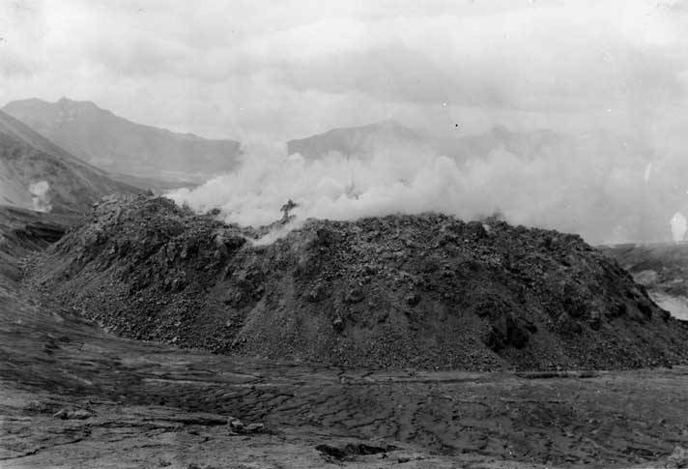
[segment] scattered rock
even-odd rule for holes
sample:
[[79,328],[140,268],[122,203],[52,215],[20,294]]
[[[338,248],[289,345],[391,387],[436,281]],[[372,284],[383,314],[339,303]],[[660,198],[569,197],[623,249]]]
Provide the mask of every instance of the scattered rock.
[[384,446],[375,446],[362,443],[349,443],[343,446],[337,446],[326,444],[317,445],[315,449],[320,452],[323,457],[326,461],[354,461],[357,456],[378,454],[393,451],[398,448],[392,445]]
[[325,288],[322,283],[318,283],[307,293],[307,300],[312,303],[318,302],[324,299],[326,295],[325,294]]
[[252,423],[245,426],[244,431],[246,433],[260,433],[264,431],[265,429],[264,424],[260,423]]
[[412,293],[414,294],[410,294],[405,297],[405,302],[410,306],[415,306],[419,303],[421,298],[418,294]]
[[243,432],[244,428],[244,425],[242,421],[233,417],[229,417],[227,420],[227,424],[230,431],[235,433],[239,433]]
[[602,322],[602,316],[600,312],[595,310],[590,313],[590,317],[589,322],[591,328],[595,330],[599,330],[601,326]]
[[357,303],[363,300],[364,299],[364,295],[363,291],[359,288],[351,288],[347,293],[344,300],[347,303],[352,304]]
[[261,423],[252,423],[245,425],[242,421],[238,419],[230,416],[227,420],[227,425],[230,433],[241,434],[248,434],[261,433],[265,431],[265,426]]
[[684,448],[680,446],[676,446],[674,450],[667,460],[665,467],[669,469],[679,469],[688,468],[688,449]]
[[82,420],[87,419],[93,416],[93,413],[89,411],[84,409],[70,410],[63,408],[54,414],[53,417],[64,420]]
[[341,317],[337,317],[333,320],[332,324],[334,329],[338,332],[342,332],[344,329],[344,322],[342,318]]

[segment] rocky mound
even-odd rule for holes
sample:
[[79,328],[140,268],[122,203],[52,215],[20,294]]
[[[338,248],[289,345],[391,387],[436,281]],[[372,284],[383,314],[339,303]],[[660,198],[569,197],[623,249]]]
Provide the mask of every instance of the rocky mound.
[[31,279],[55,297],[118,334],[137,339],[156,340],[223,353],[300,360],[342,366],[488,369],[625,368],[683,363],[688,359],[688,327],[655,305],[644,290],[618,264],[573,235],[509,225],[499,221],[465,223],[452,217],[435,214],[361,219],[355,222],[311,221],[268,246],[251,241],[252,231],[230,226],[206,216],[195,215],[165,199],[139,196],[126,201],[110,199],[97,206],[90,221],[48,249]]
[[77,215],[38,212],[11,206],[0,206],[0,277],[4,277],[12,281],[18,281],[21,276],[21,261],[34,251],[42,249],[59,240],[69,228],[80,223],[81,217]]

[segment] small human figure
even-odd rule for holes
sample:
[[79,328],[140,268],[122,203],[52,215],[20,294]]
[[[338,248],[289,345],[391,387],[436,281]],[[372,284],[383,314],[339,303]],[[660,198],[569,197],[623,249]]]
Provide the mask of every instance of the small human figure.
[[293,217],[293,215],[290,215],[290,211],[299,206],[290,198],[281,208],[280,210],[283,214],[280,223],[284,224],[288,223]]

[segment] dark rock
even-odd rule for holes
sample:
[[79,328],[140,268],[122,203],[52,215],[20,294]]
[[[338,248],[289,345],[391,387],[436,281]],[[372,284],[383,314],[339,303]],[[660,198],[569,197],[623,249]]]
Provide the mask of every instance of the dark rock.
[[341,241],[341,235],[335,231],[330,229],[324,228],[320,228],[316,230],[316,244],[323,247],[333,246]]
[[484,239],[488,234],[482,222],[476,221],[468,222],[465,229],[467,234],[472,238],[478,240]]
[[307,300],[312,303],[316,303],[324,299],[326,295],[326,287],[321,283],[319,282],[311,288],[306,297]]
[[342,332],[344,329],[344,322],[342,318],[338,317],[333,320],[332,324],[334,329],[338,332]]
[[260,433],[265,431],[264,424],[260,423],[255,423],[245,424],[240,420],[230,416],[227,420],[227,426],[230,433],[249,434]]
[[644,319],[649,320],[652,318],[653,310],[653,306],[650,300],[641,299],[637,304],[639,310],[642,314],[644,318]]
[[530,328],[526,322],[519,318],[516,318],[512,315],[507,315],[492,326],[489,333],[486,338],[485,342],[488,347],[495,351],[500,351],[505,348],[510,347],[517,349],[522,349],[527,345],[530,337]]
[[607,315],[612,319],[622,317],[626,315],[628,309],[626,303],[622,301],[618,301],[612,305],[609,309]]
[[413,307],[414,306],[418,305],[421,299],[421,297],[417,294],[413,293],[411,294],[410,294],[405,297],[405,301],[408,305]]
[[326,444],[317,445],[315,449],[320,452],[323,457],[327,460],[346,461],[351,461],[355,460],[356,456],[380,454],[396,450],[396,447],[392,445],[384,446],[376,446],[363,443],[350,443],[343,446],[337,446]]
[[602,316],[600,312],[595,310],[590,313],[589,323],[591,328],[595,330],[599,330],[601,326],[602,322]]
[[351,304],[358,303],[364,299],[364,294],[361,288],[351,288],[347,293],[344,299],[345,302]]
[[242,421],[233,417],[229,417],[227,420],[227,425],[230,431],[238,433],[240,433],[244,431],[244,425]]

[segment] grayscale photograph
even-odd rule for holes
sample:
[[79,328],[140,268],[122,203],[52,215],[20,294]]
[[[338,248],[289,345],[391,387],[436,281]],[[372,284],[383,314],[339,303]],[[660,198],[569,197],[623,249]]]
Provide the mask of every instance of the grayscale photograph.
[[0,0],[0,469],[156,469],[451,469],[688,469],[688,0]]

